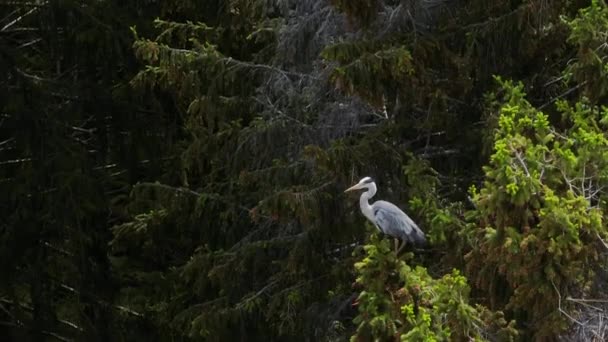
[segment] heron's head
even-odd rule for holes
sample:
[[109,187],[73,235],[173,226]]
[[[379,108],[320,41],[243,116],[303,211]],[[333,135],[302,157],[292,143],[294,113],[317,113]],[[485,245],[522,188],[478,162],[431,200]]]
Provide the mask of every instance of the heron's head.
[[364,177],[356,184],[345,190],[344,192],[346,192],[363,189],[368,189],[372,186],[375,185],[373,179],[370,177]]

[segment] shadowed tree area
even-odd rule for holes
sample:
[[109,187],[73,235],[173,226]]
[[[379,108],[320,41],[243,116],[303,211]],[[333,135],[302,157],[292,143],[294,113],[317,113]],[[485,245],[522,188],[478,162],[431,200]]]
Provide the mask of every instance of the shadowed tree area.
[[[608,7],[604,1],[306,0],[144,1],[0,0],[0,135],[0,334],[14,341],[598,341],[608,340],[608,227],[608,201]],[[382,235],[360,214],[358,196],[342,192],[364,176],[373,176],[379,188],[376,197],[400,206],[424,231],[429,244],[423,249],[408,247],[396,257],[391,238]]]

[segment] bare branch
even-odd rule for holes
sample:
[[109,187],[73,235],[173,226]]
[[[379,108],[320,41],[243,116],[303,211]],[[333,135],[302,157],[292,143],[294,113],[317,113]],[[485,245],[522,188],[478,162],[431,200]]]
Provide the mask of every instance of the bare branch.
[[527,176],[530,177],[530,174],[526,164],[525,163],[521,155],[521,152],[516,150],[512,148],[512,150],[515,154],[515,156],[523,168]]
[[[33,7],[28,11],[22,15],[21,15],[13,20],[0,29],[0,32],[3,32],[10,28],[12,26],[18,23],[26,17],[31,14],[37,11],[41,7]],[[48,3],[46,2],[42,4],[40,5],[45,5]]]
[[143,314],[142,314],[131,309],[127,307],[120,305],[114,305],[114,307],[120,311],[133,315],[139,317],[143,317]]
[[419,157],[427,159],[432,158],[449,155],[457,154],[461,152],[459,149],[454,148],[454,149],[439,147],[430,147],[428,148],[430,151],[419,154]]
[[[17,306],[30,312],[34,311],[33,307],[27,304],[6,299],[0,299],[0,308],[9,316],[20,326],[24,326],[23,322],[13,316],[9,310],[4,307],[1,303],[7,304],[13,306]],[[76,330],[83,332],[85,330],[74,323],[64,319],[58,318],[57,317],[57,321]]]
[[58,333],[50,332],[52,331],[43,330],[42,333],[55,338],[61,341],[66,342],[71,342],[75,340],[71,339],[70,339],[57,334]]
[[584,326],[584,324],[577,320],[562,309],[561,304],[561,295],[559,291],[553,281],[552,279],[551,282],[551,283],[555,290],[557,294],[558,300],[558,308],[559,312],[566,316],[568,318],[573,322],[581,326]]
[[0,162],[0,166],[3,165],[19,164],[22,163],[29,162],[33,160],[32,158],[21,158],[23,159],[18,159],[3,161]]
[[[103,305],[106,306],[112,307],[122,312],[124,312],[132,315],[138,317],[144,317],[144,315],[134,310],[124,306],[111,304],[103,300],[96,298],[95,299],[98,303]],[[67,291],[76,295],[81,295],[81,292],[65,284],[59,282],[59,287]]]
[[585,299],[568,297],[567,296],[566,300],[571,301],[578,302],[584,302],[601,303],[608,303],[608,299]]
[[43,38],[38,38],[33,40],[22,44],[17,47],[16,46],[16,50],[18,50],[29,46],[37,43],[43,40],[41,39]]
[[599,240],[608,251],[608,243],[607,243],[603,240],[599,234],[600,233],[596,233],[596,235]]
[[564,97],[575,91],[583,86],[587,83],[587,81],[583,81],[585,82],[580,83],[564,92],[561,94],[553,98],[547,102],[538,107],[538,110],[541,110],[547,106]]
[[0,146],[4,145],[5,144],[9,143],[15,140],[15,138],[10,138],[6,140],[5,140],[1,142],[0,141]]
[[27,73],[16,67],[14,67],[14,70],[19,74],[26,78],[33,80],[37,82],[50,81],[50,80],[34,75]]
[[60,253],[61,254],[62,254],[69,257],[73,257],[74,255],[74,254],[64,249],[51,244],[52,243],[47,242],[43,242],[43,245],[50,249]]

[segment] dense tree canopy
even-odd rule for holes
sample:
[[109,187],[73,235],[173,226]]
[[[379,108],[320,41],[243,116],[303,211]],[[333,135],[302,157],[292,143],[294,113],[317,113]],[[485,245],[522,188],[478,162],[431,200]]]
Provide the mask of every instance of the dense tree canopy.
[[[604,340],[608,338],[608,266],[608,204],[605,192],[608,183],[608,7],[604,1],[521,0],[517,1],[388,0],[62,1],[0,1],[0,67],[5,76],[0,82],[0,251],[0,334],[16,341],[121,341],[125,340],[236,341],[511,341]],[[363,176],[374,176],[380,188],[377,197],[393,202],[406,211],[425,231],[429,245],[395,256],[388,238],[378,233],[359,213],[358,199],[342,191]]]

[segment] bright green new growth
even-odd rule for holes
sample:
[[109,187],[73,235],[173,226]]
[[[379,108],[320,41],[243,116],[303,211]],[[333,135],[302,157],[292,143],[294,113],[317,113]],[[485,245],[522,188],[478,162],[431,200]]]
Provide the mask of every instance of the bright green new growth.
[[470,289],[464,276],[455,269],[439,278],[432,277],[425,268],[420,266],[412,267],[408,263],[413,262],[413,253],[408,253],[405,257],[396,258],[388,239],[380,240],[377,234],[373,233],[369,244],[364,247],[363,259],[355,264],[357,272],[357,285],[364,287],[358,298],[359,314],[354,322],[358,325],[357,330],[351,341],[385,340],[398,339],[402,341],[447,341],[472,339],[478,341],[499,337],[503,341],[510,340],[517,335],[513,322],[507,323],[501,313],[494,314],[482,306],[469,304]]
[[568,326],[566,317],[559,311],[565,309],[564,296],[571,293],[583,294],[592,284],[604,247],[598,241],[608,236],[604,225],[606,204],[602,191],[608,182],[608,140],[604,132],[608,129],[603,121],[607,111],[590,104],[584,100],[572,107],[563,101],[558,102],[557,107],[562,116],[562,124],[569,128],[562,130],[550,125],[547,115],[534,108],[525,98],[522,85],[498,79],[503,91],[493,154],[489,165],[484,168],[486,178],[480,191],[470,190],[476,209],[470,212],[470,228],[478,231],[475,244],[479,246],[467,255],[468,272],[472,277],[474,284],[488,293],[490,307],[505,308],[520,322],[533,322],[536,337],[551,336]]

